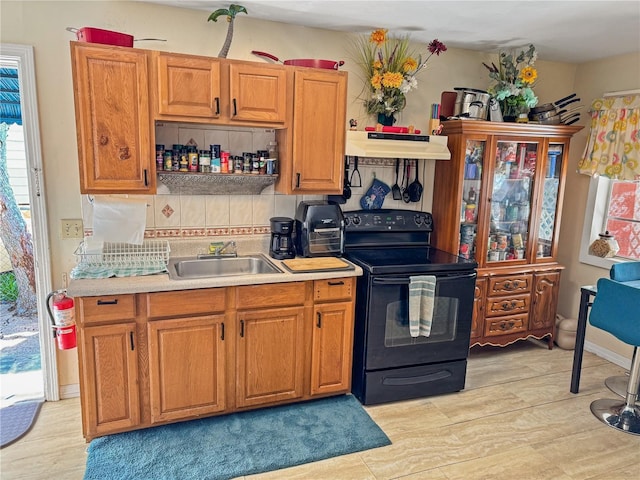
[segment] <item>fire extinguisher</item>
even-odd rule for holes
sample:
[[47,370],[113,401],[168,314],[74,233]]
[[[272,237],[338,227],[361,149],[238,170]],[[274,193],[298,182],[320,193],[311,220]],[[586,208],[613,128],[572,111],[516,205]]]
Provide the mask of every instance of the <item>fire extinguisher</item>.
[[65,350],[75,348],[77,343],[76,334],[76,328],[74,315],[75,313],[73,298],[66,295],[66,289],[53,291],[47,296],[46,303],[47,310],[52,324],[53,331],[53,335],[57,342],[58,348]]

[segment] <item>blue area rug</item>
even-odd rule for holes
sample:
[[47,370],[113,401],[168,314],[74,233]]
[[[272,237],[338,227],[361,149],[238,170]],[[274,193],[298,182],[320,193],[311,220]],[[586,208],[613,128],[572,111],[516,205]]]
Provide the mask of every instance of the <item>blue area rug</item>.
[[372,420],[357,400],[351,394],[312,401],[196,420],[101,437],[93,440],[89,446],[85,480],[195,479],[200,480],[226,479],[275,470],[387,445],[392,442]]

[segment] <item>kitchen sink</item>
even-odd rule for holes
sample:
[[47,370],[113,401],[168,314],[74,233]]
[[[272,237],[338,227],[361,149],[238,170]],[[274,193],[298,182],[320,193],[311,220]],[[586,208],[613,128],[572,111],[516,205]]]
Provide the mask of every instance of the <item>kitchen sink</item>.
[[232,257],[208,257],[204,258],[192,257],[184,257],[170,258],[168,263],[169,277],[174,280],[183,280],[190,279],[246,275],[284,273],[271,262],[262,254],[251,255]]

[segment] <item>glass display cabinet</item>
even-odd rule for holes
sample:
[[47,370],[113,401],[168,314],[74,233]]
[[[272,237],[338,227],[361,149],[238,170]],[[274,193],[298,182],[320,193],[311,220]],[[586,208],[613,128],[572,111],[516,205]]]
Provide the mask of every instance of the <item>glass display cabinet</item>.
[[546,338],[551,349],[553,341],[558,288],[562,266],[557,263],[557,248],[570,138],[583,127],[577,126],[504,123],[468,120],[443,121],[443,135],[447,135],[452,160],[436,161],[432,210],[435,226],[432,242],[435,247],[478,261],[472,344],[505,345],[527,337]]

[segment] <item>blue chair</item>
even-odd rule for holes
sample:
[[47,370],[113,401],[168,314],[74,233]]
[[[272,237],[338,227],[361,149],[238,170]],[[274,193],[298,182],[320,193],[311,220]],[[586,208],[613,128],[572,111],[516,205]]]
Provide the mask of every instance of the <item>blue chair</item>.
[[640,435],[640,408],[636,404],[640,382],[640,356],[637,351],[640,344],[640,288],[617,281],[605,278],[600,278],[597,283],[597,293],[589,317],[589,321],[593,326],[608,332],[623,342],[633,346],[634,350],[625,399],[602,399],[593,401],[590,408],[593,414],[604,423],[612,427],[631,434]]
[[[625,262],[614,264],[610,270],[610,278],[617,281],[627,283],[625,284],[636,286],[640,289],[640,261],[635,262]],[[621,375],[608,377],[604,383],[612,392],[624,398],[627,392],[627,386],[629,378],[628,374],[626,375]]]

